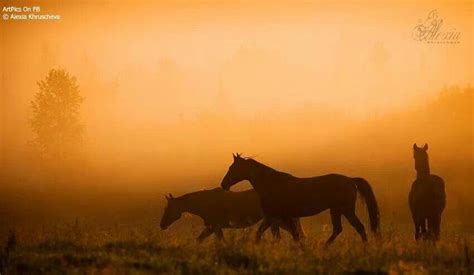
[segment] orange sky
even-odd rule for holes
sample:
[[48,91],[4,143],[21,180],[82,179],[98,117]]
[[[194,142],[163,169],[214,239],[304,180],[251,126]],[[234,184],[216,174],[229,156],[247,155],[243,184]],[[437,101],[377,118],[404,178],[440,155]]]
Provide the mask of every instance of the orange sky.
[[[150,174],[167,159],[176,164],[181,156],[193,160],[207,151],[213,161],[201,163],[192,162],[196,172],[200,169],[211,171],[216,158],[222,160],[232,152],[247,149],[268,148],[262,152],[274,152],[280,148],[293,149],[288,144],[291,134],[253,144],[251,136],[258,136],[259,129],[252,130],[244,141],[234,136],[243,134],[236,129],[214,129],[216,117],[271,120],[275,117],[288,119],[285,125],[268,127],[274,131],[292,129],[299,131],[294,121],[329,121],[335,117],[305,117],[306,111],[335,114],[357,120],[416,107],[434,98],[443,87],[453,85],[468,86],[474,79],[472,46],[473,26],[473,4],[468,2],[395,1],[388,3],[349,1],[306,3],[254,1],[215,3],[173,1],[156,3],[152,1],[23,1],[5,0],[2,5],[41,5],[43,12],[61,14],[62,20],[47,22],[1,22],[2,72],[1,84],[3,145],[11,153],[28,151],[27,142],[31,136],[27,121],[31,115],[30,102],[37,89],[36,82],[44,77],[50,68],[61,67],[76,76],[85,99],[82,115],[87,131],[87,148],[93,153],[90,158],[116,168],[121,162],[146,164]],[[428,44],[413,40],[413,28],[433,10],[437,10],[445,31],[460,31],[459,44]],[[299,137],[309,143],[299,144],[298,151],[325,145],[333,136],[318,132],[318,136]],[[210,137],[196,137],[195,132],[210,133]],[[201,148],[195,148],[195,139],[202,138]],[[196,119],[210,127],[190,123]],[[311,146],[308,140],[315,140]]]

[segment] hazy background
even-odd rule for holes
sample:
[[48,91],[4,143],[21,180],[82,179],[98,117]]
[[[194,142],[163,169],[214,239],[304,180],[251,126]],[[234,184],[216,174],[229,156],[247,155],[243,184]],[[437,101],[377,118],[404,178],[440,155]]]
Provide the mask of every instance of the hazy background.
[[[17,223],[32,221],[83,218],[101,221],[133,222],[140,219],[160,219],[165,193],[172,192],[176,195],[218,186],[232,160],[231,153],[241,152],[277,169],[299,176],[311,176],[333,172],[366,178],[373,186],[385,217],[392,215],[408,221],[407,195],[415,174],[412,152],[413,143],[428,144],[432,172],[445,178],[448,198],[447,215],[457,222],[468,224],[473,209],[473,87],[473,4],[468,2],[432,2],[426,1],[380,4],[374,2],[306,3],[235,2],[211,3],[190,2],[88,1],[8,1],[4,5],[40,5],[43,11],[61,15],[61,21],[1,21],[0,152],[0,222]],[[32,134],[28,122],[32,114],[30,103],[38,89],[37,83],[53,68],[63,68],[76,78],[85,100],[80,111],[86,131],[80,154],[54,170],[39,159],[29,144]],[[446,30],[456,30],[461,33],[460,44],[428,44],[412,39],[412,29],[436,9]]]

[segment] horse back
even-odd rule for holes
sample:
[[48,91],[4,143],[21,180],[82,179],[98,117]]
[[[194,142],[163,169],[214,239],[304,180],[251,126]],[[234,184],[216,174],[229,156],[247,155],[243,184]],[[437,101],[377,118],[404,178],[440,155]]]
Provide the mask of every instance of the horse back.
[[334,206],[345,208],[353,207],[355,204],[357,189],[354,178],[349,177],[337,174],[329,174],[321,176],[306,178],[292,178],[288,181],[271,183],[272,188],[267,190],[261,195],[262,207],[266,213],[291,217],[301,217],[314,215]]
[[293,192],[298,193],[303,196],[315,196],[319,195],[325,197],[329,196],[330,197],[344,197],[348,196],[352,197],[355,196],[357,190],[354,179],[343,175],[337,174],[329,174],[321,176],[306,178],[296,178],[292,180],[287,184],[289,188],[288,192],[293,193]]

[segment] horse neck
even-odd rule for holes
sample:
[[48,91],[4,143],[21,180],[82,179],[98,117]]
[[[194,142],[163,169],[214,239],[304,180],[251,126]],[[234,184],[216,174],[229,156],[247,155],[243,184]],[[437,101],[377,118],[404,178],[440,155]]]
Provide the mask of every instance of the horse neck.
[[192,198],[189,196],[191,195],[185,195],[175,199],[178,200],[180,204],[181,213],[187,212],[192,213],[193,207]]
[[182,213],[187,212],[201,217],[207,215],[206,211],[201,207],[206,203],[203,203],[207,196],[203,196],[204,194],[200,192],[195,192],[197,193],[192,193],[185,195],[181,198],[181,207]]
[[256,191],[259,192],[266,190],[269,187],[268,184],[274,184],[292,177],[292,176],[286,173],[280,172],[273,169],[264,165],[257,163],[249,166],[250,171],[249,172],[249,177],[248,179]]
[[420,179],[424,179],[429,177],[430,175],[429,169],[428,171],[425,171],[421,172],[417,171],[417,178]]
[[426,163],[423,163],[421,167],[415,167],[417,172],[417,178],[420,179],[426,178],[430,176],[430,171],[429,162],[427,158]]

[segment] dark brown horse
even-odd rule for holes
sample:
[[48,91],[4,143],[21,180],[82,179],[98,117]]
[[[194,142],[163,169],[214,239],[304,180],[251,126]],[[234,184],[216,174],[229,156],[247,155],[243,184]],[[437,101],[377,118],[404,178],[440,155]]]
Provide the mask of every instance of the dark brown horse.
[[[263,218],[263,214],[257,193],[252,189],[241,192],[232,192],[224,190],[220,188],[216,188],[211,190],[206,190],[189,193],[179,197],[175,198],[170,194],[166,197],[168,204],[165,209],[161,221],[160,225],[163,230],[168,228],[172,223],[180,218],[183,212],[187,212],[201,217],[204,221],[205,227],[197,239],[200,242],[209,236],[214,233],[218,239],[223,239],[222,228],[245,228],[255,224]],[[265,223],[271,225],[274,237],[280,238],[279,227],[289,231],[289,226],[277,220],[265,221]],[[304,237],[304,231],[298,218],[291,221],[293,227],[297,227],[299,236]],[[263,231],[257,231],[257,237],[258,241],[262,237]]]
[[413,145],[415,164],[415,168],[417,172],[417,179],[413,182],[409,196],[409,204],[415,226],[415,239],[417,240],[421,237],[427,239],[438,240],[440,233],[441,216],[446,204],[445,184],[443,179],[436,175],[430,174],[429,161],[427,151],[429,147],[426,143],[423,148],[419,148],[416,144]]
[[[379,211],[375,196],[370,185],[363,178],[351,178],[343,175],[333,174],[309,178],[299,178],[286,173],[277,171],[251,158],[242,158],[238,153],[234,158],[233,162],[222,181],[221,186],[228,190],[233,185],[244,180],[248,180],[259,195],[262,208],[266,216],[270,219],[280,219],[291,225],[290,220],[296,217],[312,216],[330,208],[333,227],[333,232],[326,243],[330,245],[342,231],[341,218],[343,214],[360,235],[363,241],[367,241],[366,233],[363,225],[355,214],[355,207],[357,191],[361,194],[366,203],[369,215],[372,232],[378,232],[379,226]],[[294,239],[299,240],[296,228],[292,226],[291,231]],[[264,231],[270,224],[263,222],[258,231]]]

